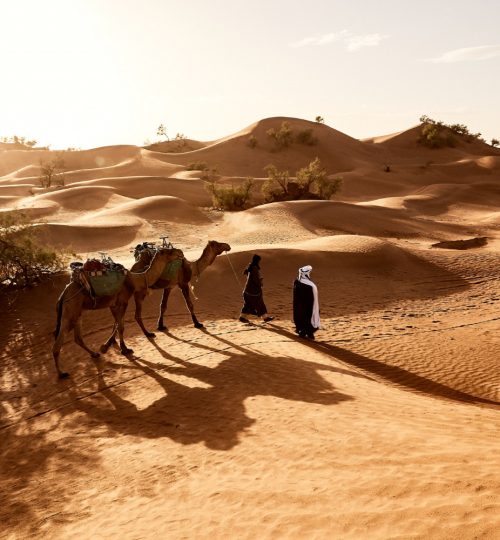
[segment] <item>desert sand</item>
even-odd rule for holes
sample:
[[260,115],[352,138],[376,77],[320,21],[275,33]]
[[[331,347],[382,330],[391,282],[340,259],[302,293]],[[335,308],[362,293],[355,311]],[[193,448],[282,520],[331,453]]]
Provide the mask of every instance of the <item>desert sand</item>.
[[[189,141],[188,152],[175,152],[161,144],[148,149],[125,145],[64,153],[66,186],[50,190],[39,188],[40,159],[51,159],[55,151],[0,150],[0,212],[25,212],[37,222],[45,243],[72,249],[79,261],[103,251],[130,268],[133,245],[165,235],[195,261],[210,238],[231,244],[231,252],[219,256],[194,285],[196,313],[206,328],[195,329],[178,289],[172,293],[166,320],[169,330],[147,340],[134,321],[132,301],[126,314],[126,339],[135,352],[127,358],[113,349],[95,361],[68,337],[60,360],[72,377],[58,381],[51,354],[56,300],[69,279],[67,272],[35,288],[2,298],[0,336],[0,538],[37,538],[223,538],[337,538],[342,539],[499,538],[500,517],[500,151],[478,141],[432,151],[416,144],[417,129],[359,141],[328,126],[297,119],[269,118],[216,142]],[[253,207],[241,212],[215,212],[199,172],[187,170],[189,163],[202,161],[217,167],[225,184],[253,176],[260,185],[269,162],[293,172],[318,156],[331,174],[343,177],[343,189],[330,201],[298,201],[264,204],[256,189]],[[291,319],[292,284],[299,266],[313,265],[312,277],[319,289],[322,325],[315,342],[297,338]],[[243,272],[253,253],[260,253],[266,304],[276,319],[270,323],[239,323]],[[264,133],[287,119],[295,130],[312,129],[319,144],[272,152]],[[109,309],[84,314],[84,340],[95,349],[106,340],[113,326]],[[486,245],[464,250],[431,248],[432,243],[487,237]],[[154,329],[162,291],[155,291],[145,300],[143,318]],[[261,142],[255,149],[247,145],[251,134]]]

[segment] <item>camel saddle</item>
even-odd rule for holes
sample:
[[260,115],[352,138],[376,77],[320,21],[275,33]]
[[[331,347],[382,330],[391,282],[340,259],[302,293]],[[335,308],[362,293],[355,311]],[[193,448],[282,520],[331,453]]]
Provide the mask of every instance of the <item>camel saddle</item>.
[[[182,259],[179,259],[168,262],[159,279],[166,280],[170,281],[174,279],[177,273],[182,265],[183,261]],[[137,260],[140,253],[147,251],[150,255],[152,259],[159,248],[153,243],[149,242],[144,242],[137,245],[134,250],[134,256]],[[171,243],[170,246],[173,247]]]
[[111,296],[117,293],[122,287],[126,277],[127,271],[121,264],[113,262],[110,258],[102,262],[97,259],[88,259],[85,263],[77,262],[70,263],[70,268],[72,271],[71,280],[77,282],[86,289],[90,296],[94,298],[106,296]]

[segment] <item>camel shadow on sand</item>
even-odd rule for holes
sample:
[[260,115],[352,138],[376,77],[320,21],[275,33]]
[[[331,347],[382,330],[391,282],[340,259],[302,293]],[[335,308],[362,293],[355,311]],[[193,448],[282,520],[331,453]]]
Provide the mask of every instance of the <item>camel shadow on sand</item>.
[[[149,361],[141,357],[129,356],[129,360],[135,369],[156,381],[166,394],[147,407],[140,409],[132,402],[121,396],[118,387],[107,384],[102,367],[99,367],[97,393],[108,402],[85,399],[73,394],[73,407],[89,416],[92,420],[106,425],[110,432],[148,438],[167,437],[180,444],[187,445],[203,442],[209,449],[228,450],[240,443],[241,436],[259,420],[246,415],[245,400],[254,396],[272,396],[285,400],[331,406],[354,398],[336,390],[331,383],[322,377],[319,371],[328,371],[349,374],[356,377],[363,376],[348,370],[286,356],[267,356],[238,345],[219,336],[205,331],[209,335],[228,347],[224,350],[194,342],[188,342],[193,346],[201,348],[205,354],[216,353],[226,355],[224,359],[213,368],[173,356],[152,339],[151,343],[169,364]],[[199,381],[203,386],[187,386],[174,380],[179,375]],[[105,366],[111,366],[112,362],[107,361]]]

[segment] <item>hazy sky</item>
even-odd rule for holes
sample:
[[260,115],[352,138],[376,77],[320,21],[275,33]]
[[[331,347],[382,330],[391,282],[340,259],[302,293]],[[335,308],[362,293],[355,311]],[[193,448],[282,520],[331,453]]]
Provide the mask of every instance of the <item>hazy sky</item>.
[[193,139],[212,140],[235,132],[256,121],[269,116],[293,116],[312,120],[320,114],[328,125],[359,139],[403,130],[415,125],[422,114],[448,122],[465,123],[474,132],[480,131],[487,139],[500,138],[500,2],[496,0],[376,0],[101,0],[0,0],[0,136],[18,135],[33,138],[54,148],[99,146],[109,144],[142,144],[146,139],[155,140],[157,126],[162,122],[173,137],[178,131]]

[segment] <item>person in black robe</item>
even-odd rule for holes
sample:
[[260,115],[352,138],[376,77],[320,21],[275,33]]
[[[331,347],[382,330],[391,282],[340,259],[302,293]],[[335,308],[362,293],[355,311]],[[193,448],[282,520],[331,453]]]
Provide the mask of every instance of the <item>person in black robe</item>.
[[254,254],[252,260],[244,272],[247,277],[246,284],[243,293],[244,304],[242,308],[239,320],[246,323],[249,322],[249,317],[257,317],[262,318],[266,322],[273,320],[275,318],[268,315],[266,306],[263,299],[262,284],[263,280],[260,274],[260,268],[259,264],[261,259],[260,255]]
[[314,334],[320,327],[319,304],[317,287],[310,279],[311,266],[305,266],[300,268],[298,278],[294,281],[293,292],[293,320],[296,328],[296,332],[300,337],[314,339]]

